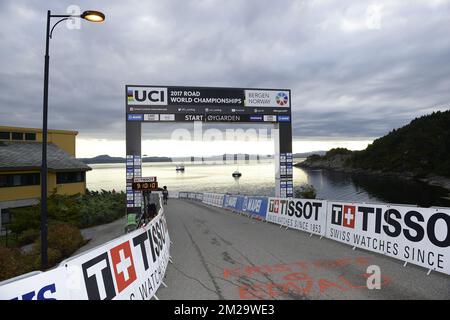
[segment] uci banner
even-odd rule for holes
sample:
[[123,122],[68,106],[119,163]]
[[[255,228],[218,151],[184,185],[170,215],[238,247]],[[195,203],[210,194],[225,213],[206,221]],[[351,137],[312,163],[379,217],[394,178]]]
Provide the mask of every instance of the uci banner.
[[272,198],[268,198],[268,206],[266,220],[268,221],[295,229],[323,236],[325,235],[325,231],[327,208],[327,201],[318,200],[302,199]]
[[41,300],[67,299],[80,300],[107,300],[111,299],[134,300],[148,300],[152,298],[162,282],[169,260],[170,239],[165,218],[161,211],[147,226],[115,239],[103,245],[64,261],[56,268],[52,270],[5,284],[0,287],[0,299]]
[[326,237],[335,240],[360,248],[379,253],[433,270],[450,274],[450,210],[446,209],[426,208],[407,206],[350,203],[338,202],[328,202]]

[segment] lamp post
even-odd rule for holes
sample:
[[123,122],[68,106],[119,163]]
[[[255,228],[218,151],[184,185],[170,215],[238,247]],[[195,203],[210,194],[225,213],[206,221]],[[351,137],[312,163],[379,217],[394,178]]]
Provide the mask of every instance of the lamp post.
[[[91,10],[83,12],[81,15],[52,15],[50,10],[48,10],[47,15],[46,40],[45,65],[44,70],[43,114],[42,145],[41,183],[41,269],[46,269],[48,264],[47,247],[47,231],[48,233],[47,224],[47,176],[48,172],[47,165],[47,135],[48,101],[48,91],[49,69],[49,41],[52,37],[53,29],[61,22],[73,18],[81,18],[93,22],[103,22],[105,18],[104,14],[100,12]],[[51,18],[62,18],[55,23],[50,30],[50,26]]]

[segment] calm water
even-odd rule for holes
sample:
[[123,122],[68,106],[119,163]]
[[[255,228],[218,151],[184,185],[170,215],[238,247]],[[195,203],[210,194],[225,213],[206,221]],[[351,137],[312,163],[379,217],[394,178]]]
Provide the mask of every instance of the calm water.
[[[423,206],[450,206],[450,201],[441,198],[447,196],[448,192],[440,188],[432,187],[421,183],[390,178],[348,174],[323,170],[304,170],[294,167],[294,187],[306,183],[313,184],[317,191],[317,198],[335,200],[415,204]],[[274,162],[249,163],[239,163],[239,170],[243,174],[240,179],[236,180],[230,175],[238,168],[237,164],[185,164],[185,173],[175,171],[175,163],[143,163],[143,176],[157,176],[159,185],[166,185],[170,191],[190,191],[246,194],[272,196],[274,195]],[[92,164],[93,170],[87,173],[87,188],[93,190],[125,190],[125,164]]]

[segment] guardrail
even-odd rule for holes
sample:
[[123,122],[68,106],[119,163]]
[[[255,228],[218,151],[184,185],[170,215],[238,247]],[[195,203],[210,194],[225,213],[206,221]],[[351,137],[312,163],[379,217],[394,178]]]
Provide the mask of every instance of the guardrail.
[[350,245],[354,249],[359,248],[378,253],[403,261],[405,266],[409,263],[421,266],[428,269],[428,275],[432,270],[450,275],[450,208],[423,208],[415,206],[394,204],[360,203],[320,200],[231,195],[212,193],[202,193],[180,192],[179,198],[201,201],[205,204],[226,209],[237,213],[259,218],[264,221],[274,223],[286,228],[291,228]]
[[0,299],[5,300],[40,300],[73,299],[77,300],[110,299],[142,300],[157,299],[155,294],[161,285],[165,286],[163,280],[170,257],[170,239],[162,204],[157,216],[145,226],[62,262],[55,268],[46,272],[35,272],[17,277],[0,283]]

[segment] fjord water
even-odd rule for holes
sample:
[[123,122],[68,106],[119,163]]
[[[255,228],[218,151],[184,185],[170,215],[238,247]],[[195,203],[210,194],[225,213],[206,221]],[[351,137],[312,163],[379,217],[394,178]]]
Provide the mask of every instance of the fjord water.
[[[294,186],[299,186],[304,183],[312,184],[317,189],[317,198],[321,199],[366,202],[384,202],[425,206],[450,206],[450,201],[443,198],[448,196],[448,191],[417,182],[390,177],[380,177],[329,171],[325,170],[305,170],[294,167]],[[246,163],[242,161],[237,164],[212,163],[196,164],[185,163],[185,172],[176,172],[176,163],[144,163],[142,169],[142,176],[157,176],[159,186],[167,186],[170,191],[212,192],[237,194],[274,196],[274,175],[275,169],[273,161],[266,161]],[[87,188],[91,190],[125,190],[125,164],[91,164],[92,171],[87,172]],[[237,168],[243,176],[239,179],[234,179],[231,175]]]

